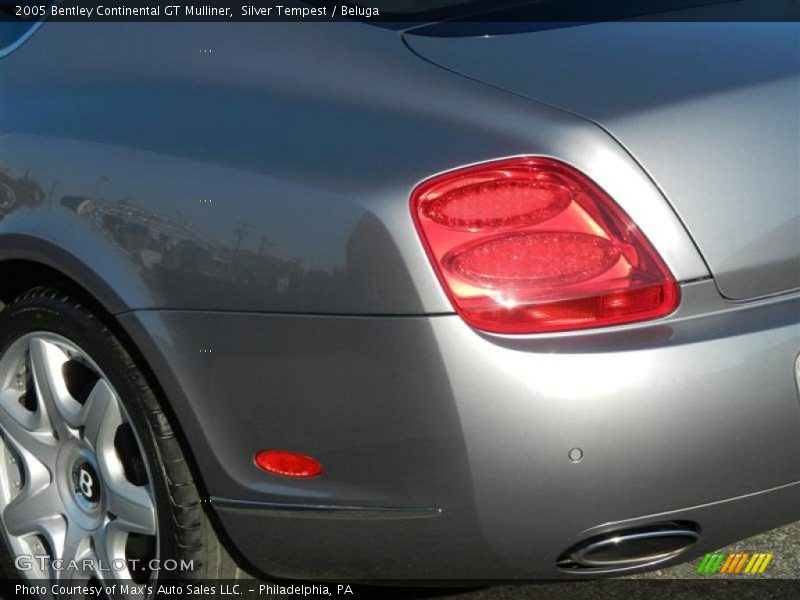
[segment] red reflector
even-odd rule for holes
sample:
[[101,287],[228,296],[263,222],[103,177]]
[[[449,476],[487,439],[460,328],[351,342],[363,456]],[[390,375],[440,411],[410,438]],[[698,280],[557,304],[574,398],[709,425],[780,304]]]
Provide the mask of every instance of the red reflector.
[[301,478],[312,478],[322,474],[322,465],[314,459],[308,456],[292,452],[277,450],[259,451],[254,457],[255,464],[264,471],[283,476]]
[[679,289],[669,269],[635,224],[602,189],[574,168],[553,159],[528,157],[498,161],[461,169],[432,178],[416,188],[412,195],[412,215],[435,271],[457,311],[470,325],[483,330],[501,333],[531,333],[599,327],[657,318],[673,312],[679,301]]

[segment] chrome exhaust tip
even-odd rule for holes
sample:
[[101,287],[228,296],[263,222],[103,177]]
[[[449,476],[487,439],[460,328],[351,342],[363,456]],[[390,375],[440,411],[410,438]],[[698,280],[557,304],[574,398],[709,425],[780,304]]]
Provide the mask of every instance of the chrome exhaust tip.
[[586,539],[564,552],[557,562],[558,567],[565,570],[590,570],[596,572],[607,572],[622,571],[639,567],[654,565],[674,558],[696,543],[699,538],[699,528],[695,524],[683,522],[667,522],[636,528],[612,531]]

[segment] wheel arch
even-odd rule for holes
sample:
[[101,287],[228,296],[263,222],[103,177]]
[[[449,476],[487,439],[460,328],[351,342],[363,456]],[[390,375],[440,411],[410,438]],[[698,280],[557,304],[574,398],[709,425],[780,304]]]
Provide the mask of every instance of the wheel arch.
[[[71,261],[76,265],[73,270],[51,259],[29,258],[31,253],[22,251],[11,255],[0,250],[0,303],[5,306],[26,291],[35,287],[47,287],[67,294],[88,308],[116,336],[144,374],[149,385],[165,407],[172,427],[185,451],[194,478],[202,494],[207,495],[202,473],[194,459],[194,453],[188,437],[182,429],[181,423],[174,411],[173,404],[147,358],[133,339],[115,317],[126,309],[125,304],[117,293],[98,276],[73,257]],[[77,279],[72,275],[77,271],[89,275]]]
[[189,437],[183,429],[182,424],[174,408],[174,404],[149,361],[136,343],[109,308],[120,300],[110,287],[101,281],[100,292],[107,291],[113,295],[104,297],[105,301],[99,299],[95,294],[96,288],[88,288],[65,272],[53,266],[51,261],[32,260],[28,258],[12,258],[0,253],[0,299],[0,314],[6,305],[32,288],[46,288],[66,295],[90,311],[117,339],[144,376],[146,384],[159,400],[162,408],[167,417],[166,427],[174,434],[182,450],[194,484],[201,498],[201,507],[221,544],[237,568],[249,574],[257,571],[238,550],[210,504],[206,484]]
[[68,286],[69,290],[92,300],[110,315],[115,315],[131,308],[131,299],[127,299],[89,264],[75,254],[48,240],[26,234],[11,233],[0,236],[0,301],[6,304],[19,294],[34,286],[59,284]]

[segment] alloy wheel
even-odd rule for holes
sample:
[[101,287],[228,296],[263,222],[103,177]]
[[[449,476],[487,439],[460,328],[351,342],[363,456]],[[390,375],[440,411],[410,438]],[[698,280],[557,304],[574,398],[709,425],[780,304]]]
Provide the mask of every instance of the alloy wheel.
[[[106,582],[117,580],[142,581],[151,577],[147,567],[158,557],[158,524],[150,472],[138,434],[112,384],[88,354],[70,340],[48,331],[26,334],[12,343],[0,359],[0,521],[7,541],[22,576],[29,579],[76,580]],[[20,557],[29,557],[20,564]]]

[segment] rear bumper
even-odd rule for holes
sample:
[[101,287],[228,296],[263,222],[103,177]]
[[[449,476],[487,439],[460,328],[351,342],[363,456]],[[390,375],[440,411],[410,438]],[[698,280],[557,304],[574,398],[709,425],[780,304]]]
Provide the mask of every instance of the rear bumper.
[[[450,512],[411,511],[297,507],[288,509],[271,505],[247,504],[216,499],[214,506],[227,532],[247,558],[261,570],[277,577],[317,580],[361,580],[387,582],[410,580],[493,580],[578,578],[597,577],[599,573],[587,571],[563,571],[554,566],[560,553],[572,544],[603,533],[670,521],[685,521],[703,524],[699,542],[671,563],[703,556],[735,541],[800,519],[800,482],[743,497],[610,523],[569,534],[567,521],[560,546],[543,547],[534,528],[528,529],[529,538],[512,557],[501,546],[503,539],[491,540],[475,534],[476,521]],[[775,551],[755,547],[753,551]]]
[[[556,557],[569,546],[592,535],[626,525],[680,519],[699,523],[702,533],[694,554],[800,518],[800,409],[794,369],[800,345],[800,296],[735,306],[722,300],[711,280],[684,286],[682,307],[673,317],[646,325],[599,332],[525,337],[488,336],[476,333],[455,316],[381,318],[155,311],[130,312],[119,318],[156,374],[179,420],[222,525],[243,555],[263,572],[284,577],[386,579],[494,579],[581,576],[555,568]],[[252,453],[272,447],[312,454],[324,464],[325,474],[313,480],[289,480],[266,475],[253,466]],[[567,458],[573,447],[584,451],[577,464]]]

